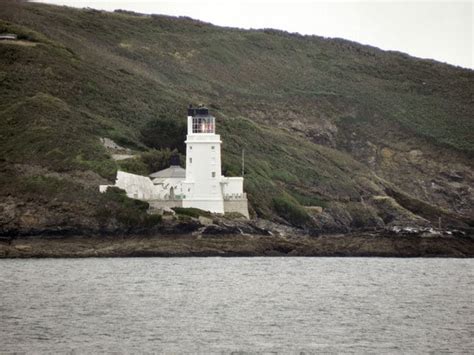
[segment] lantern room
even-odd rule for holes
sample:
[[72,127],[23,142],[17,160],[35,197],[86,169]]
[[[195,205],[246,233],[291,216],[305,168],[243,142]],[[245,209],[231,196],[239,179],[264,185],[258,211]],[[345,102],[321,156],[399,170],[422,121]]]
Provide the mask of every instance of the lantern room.
[[215,117],[209,115],[209,110],[205,107],[201,106],[197,108],[194,108],[190,105],[188,109],[188,134],[215,134]]

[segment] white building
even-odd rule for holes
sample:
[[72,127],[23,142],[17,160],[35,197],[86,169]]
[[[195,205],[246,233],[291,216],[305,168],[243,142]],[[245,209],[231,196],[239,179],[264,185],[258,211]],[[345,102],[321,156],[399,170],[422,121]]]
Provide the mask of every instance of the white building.
[[[131,174],[119,171],[117,175],[117,180],[115,185],[125,190],[129,197],[149,201],[153,207],[191,207],[209,211],[214,213],[237,212],[249,218],[247,198],[243,190],[243,177],[224,177],[221,172],[221,144],[220,135],[215,133],[215,118],[209,114],[208,109],[204,107],[194,108],[190,106],[188,110],[186,146],[186,171],[179,166],[179,162],[173,161],[170,167],[152,174],[148,177]],[[105,191],[109,185],[101,185],[100,190]]]
[[[160,198],[160,192],[154,185],[151,179],[145,176],[127,173],[128,172],[118,171],[116,178],[115,185],[112,185],[120,188],[126,191],[128,197],[141,200],[152,200]],[[99,188],[100,192],[105,192],[110,185],[100,185]]]
[[183,199],[184,195],[183,193],[182,182],[185,178],[186,172],[179,164],[179,157],[172,157],[171,166],[168,168],[154,173],[149,175],[153,183],[160,192],[159,195],[159,199],[168,200],[178,200]]

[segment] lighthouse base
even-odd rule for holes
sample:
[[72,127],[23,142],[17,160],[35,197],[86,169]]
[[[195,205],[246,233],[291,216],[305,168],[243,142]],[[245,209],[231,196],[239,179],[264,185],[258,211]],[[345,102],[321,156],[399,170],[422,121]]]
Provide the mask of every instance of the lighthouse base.
[[248,219],[250,218],[248,208],[248,202],[246,198],[245,199],[241,199],[227,200],[224,201],[224,209],[225,213],[229,213],[236,212],[242,215]]

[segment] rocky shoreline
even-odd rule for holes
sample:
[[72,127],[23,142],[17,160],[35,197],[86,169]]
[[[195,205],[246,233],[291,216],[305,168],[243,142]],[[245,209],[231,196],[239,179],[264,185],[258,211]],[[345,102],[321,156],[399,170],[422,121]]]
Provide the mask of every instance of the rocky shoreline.
[[474,236],[471,230],[439,230],[423,227],[393,227],[389,229],[369,230],[358,230],[347,233],[331,232],[322,233],[313,229],[302,229],[261,219],[230,219],[217,216],[210,218],[201,216],[197,218],[168,216],[155,228],[107,231],[87,230],[81,228],[71,229],[53,229],[35,230],[28,233],[0,233],[0,258],[119,257],[166,257],[221,256],[225,257],[246,256],[313,256],[376,257],[474,257]]
[[313,236],[285,236],[234,234],[199,234],[163,235],[69,236],[25,236],[13,238],[1,238],[0,243],[0,258],[63,258],[104,257],[191,257],[286,256],[341,257],[454,257],[459,258],[474,257],[474,238],[463,235],[451,235],[441,234],[425,235],[386,233],[358,233],[356,234],[345,234]]

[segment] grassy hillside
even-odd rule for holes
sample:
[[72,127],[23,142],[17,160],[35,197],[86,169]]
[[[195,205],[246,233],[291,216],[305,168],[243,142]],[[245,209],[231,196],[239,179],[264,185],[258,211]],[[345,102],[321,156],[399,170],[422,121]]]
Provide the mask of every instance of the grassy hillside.
[[[472,219],[474,134],[474,72],[468,70],[340,40],[290,34],[274,30],[248,31],[218,27],[190,19],[119,12],[111,13],[29,3],[1,2],[0,7],[0,31],[19,34],[18,42],[0,42],[0,163],[4,168],[4,181],[0,193],[12,200],[2,208],[11,212],[17,226],[22,224],[21,217],[40,203],[47,207],[48,201],[26,200],[19,191],[29,190],[25,180],[44,176],[83,186],[82,191],[74,190],[75,198],[100,206],[102,197],[96,191],[97,184],[113,178],[118,165],[99,142],[99,137],[108,137],[137,153],[149,151],[161,144],[151,144],[144,131],[159,117],[181,124],[185,121],[185,109],[190,102],[207,104],[217,119],[218,131],[223,137],[223,169],[227,175],[239,175],[241,149],[246,151],[246,188],[254,215],[324,230],[378,226],[401,221],[438,220],[436,213],[425,216],[415,206],[430,205],[441,215]],[[324,213],[313,215],[303,206],[322,206]],[[64,197],[53,189],[49,194],[60,203],[66,203]],[[395,196],[411,196],[411,203],[401,205]],[[90,217],[99,216],[98,207],[92,207]],[[112,207],[110,219],[120,215]],[[389,207],[380,202],[391,198]],[[387,196],[388,190],[401,193]]]

